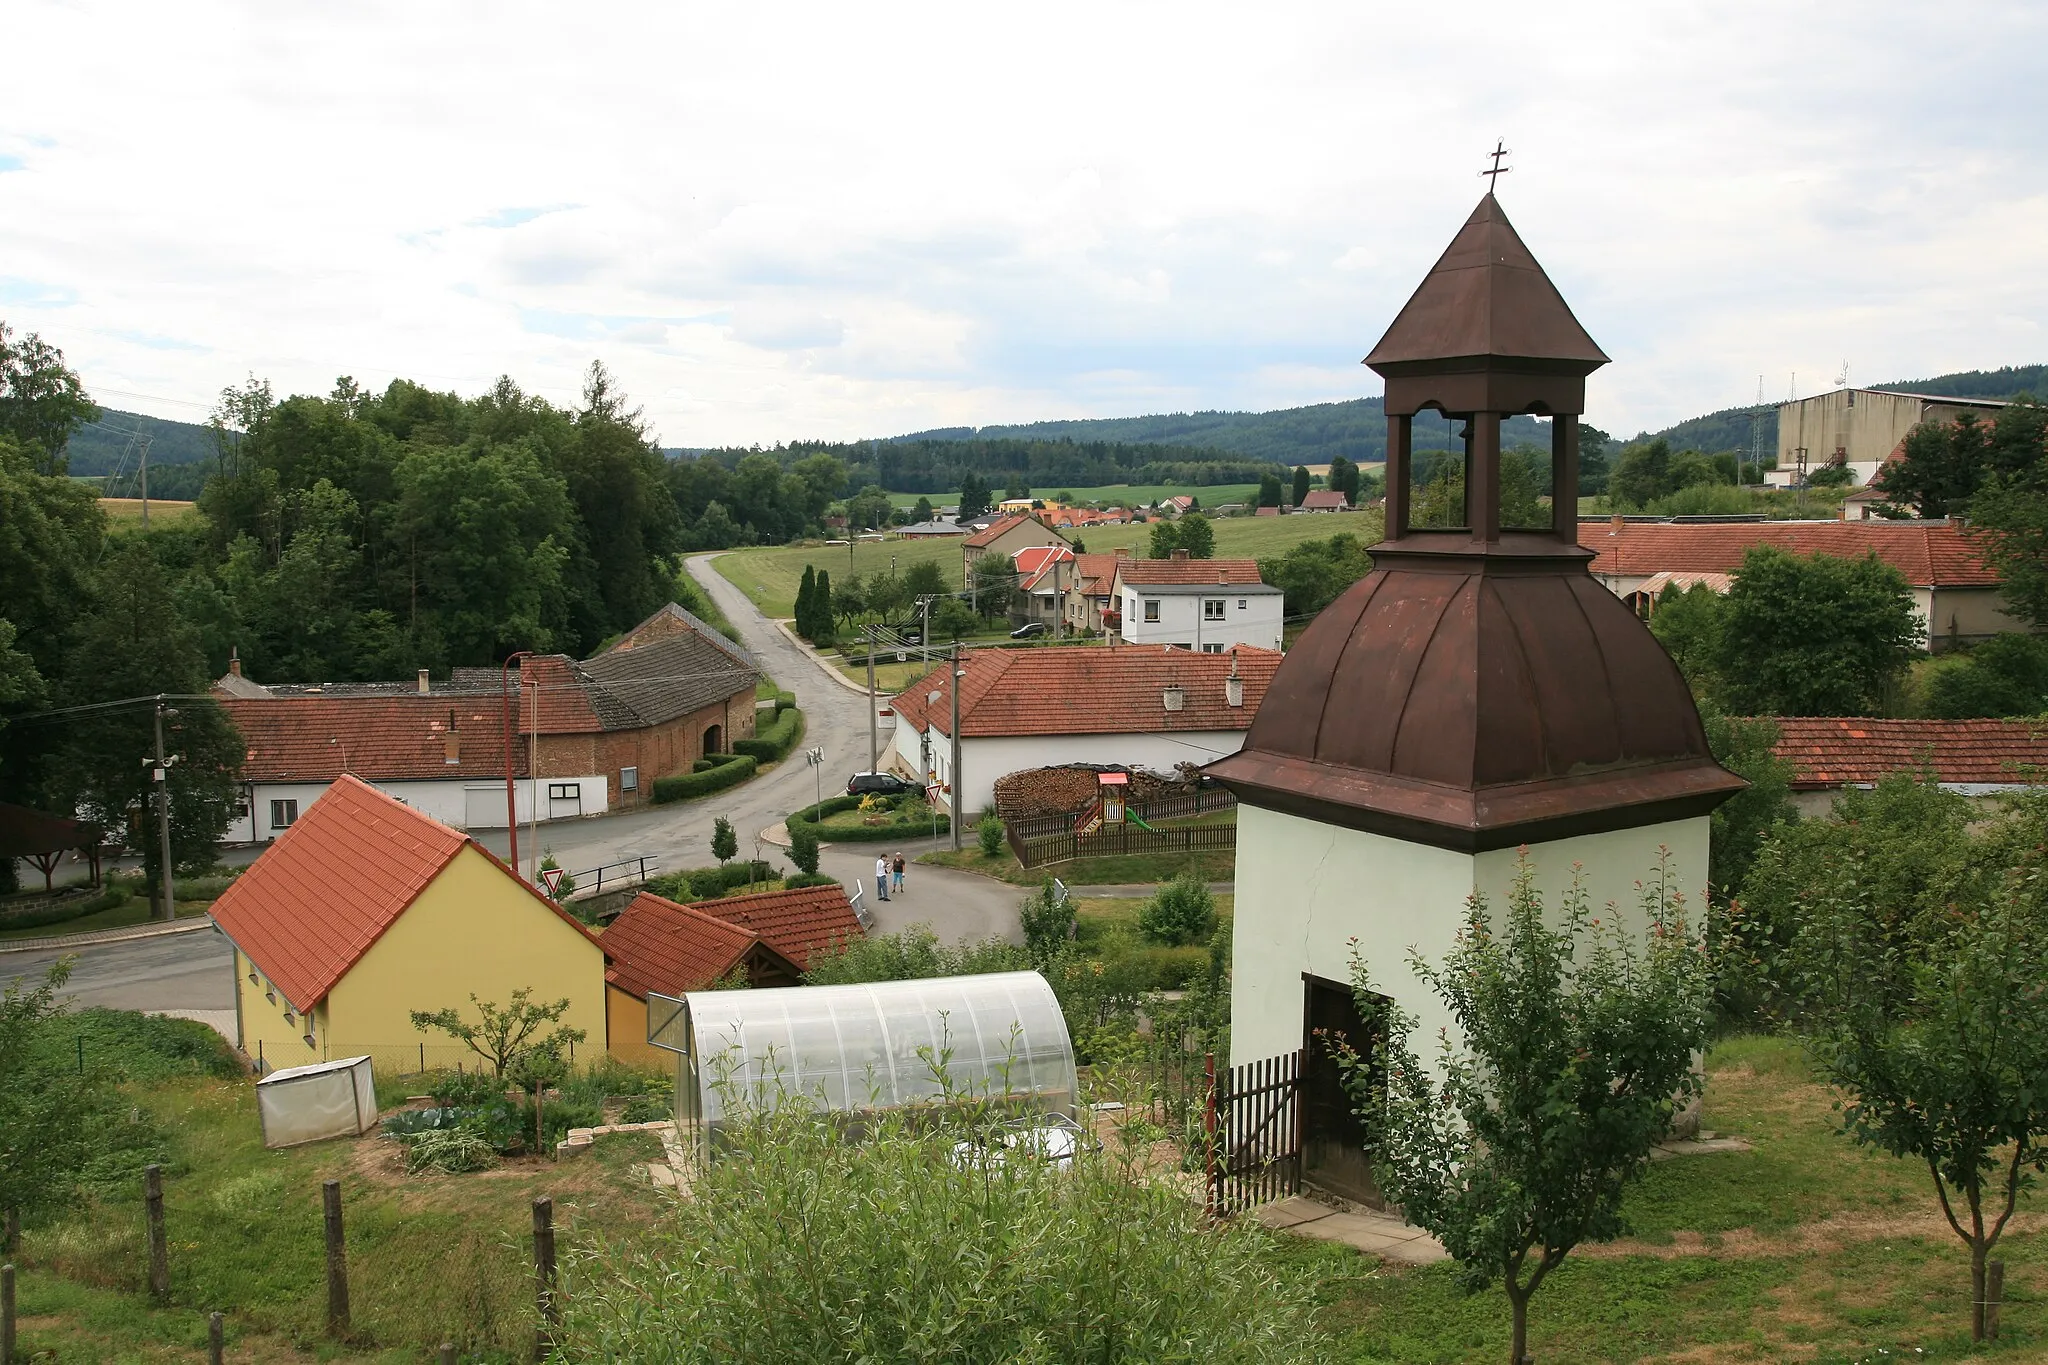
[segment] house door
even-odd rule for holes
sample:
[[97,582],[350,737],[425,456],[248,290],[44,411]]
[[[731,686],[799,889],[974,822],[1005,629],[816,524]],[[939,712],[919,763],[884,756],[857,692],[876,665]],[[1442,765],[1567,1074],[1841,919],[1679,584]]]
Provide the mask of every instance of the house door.
[[706,757],[723,752],[722,743],[722,727],[718,725],[711,725],[704,730],[702,755]]
[[1340,1196],[1376,1207],[1383,1203],[1366,1156],[1366,1129],[1355,1111],[1356,1101],[1345,1085],[1335,1044],[1340,1039],[1358,1053],[1369,1054],[1374,1043],[1349,985],[1304,973],[1303,1130],[1303,1178]]

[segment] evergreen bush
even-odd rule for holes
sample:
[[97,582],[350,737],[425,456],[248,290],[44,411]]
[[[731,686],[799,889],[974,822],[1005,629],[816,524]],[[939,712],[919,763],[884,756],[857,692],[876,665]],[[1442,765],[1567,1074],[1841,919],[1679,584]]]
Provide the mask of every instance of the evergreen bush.
[[1206,942],[1216,929],[1217,917],[1214,900],[1205,883],[1192,872],[1184,872],[1153,895],[1140,913],[1139,929],[1148,941],[1170,947]]

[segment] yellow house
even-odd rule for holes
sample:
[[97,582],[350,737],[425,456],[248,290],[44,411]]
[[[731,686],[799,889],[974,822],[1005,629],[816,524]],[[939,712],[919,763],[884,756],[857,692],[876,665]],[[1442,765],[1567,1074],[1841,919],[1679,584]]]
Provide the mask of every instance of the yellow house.
[[537,1001],[570,1000],[563,1024],[586,1032],[577,1057],[597,1057],[606,1049],[605,955],[594,934],[526,884],[478,843],[351,776],[343,776],[214,903],[211,918],[233,945],[238,1043],[260,1071],[366,1054],[383,1070],[475,1064],[478,1058],[456,1039],[414,1029],[410,1012],[455,1008],[467,1019],[477,1018],[470,997],[503,1005],[521,988]]

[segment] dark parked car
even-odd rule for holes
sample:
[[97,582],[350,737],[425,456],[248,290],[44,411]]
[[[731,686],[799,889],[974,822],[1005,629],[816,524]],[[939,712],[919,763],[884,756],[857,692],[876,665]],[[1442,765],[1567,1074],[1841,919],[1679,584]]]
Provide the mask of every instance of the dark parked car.
[[916,785],[891,773],[861,772],[853,775],[847,785],[846,794],[852,796],[872,794],[893,795],[919,790]]
[[1010,639],[1029,639],[1049,633],[1049,628],[1044,622],[1030,622],[1010,632]]

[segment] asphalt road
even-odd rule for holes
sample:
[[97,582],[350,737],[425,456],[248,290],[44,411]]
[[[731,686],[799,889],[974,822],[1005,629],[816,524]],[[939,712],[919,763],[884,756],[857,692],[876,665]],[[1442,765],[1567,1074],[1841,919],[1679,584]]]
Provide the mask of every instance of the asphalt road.
[[20,977],[29,986],[38,984],[50,965],[63,956],[73,956],[75,965],[63,992],[77,1005],[151,1011],[233,1009],[232,950],[219,932],[210,930],[83,947],[68,952],[40,951],[0,954],[0,987]]

